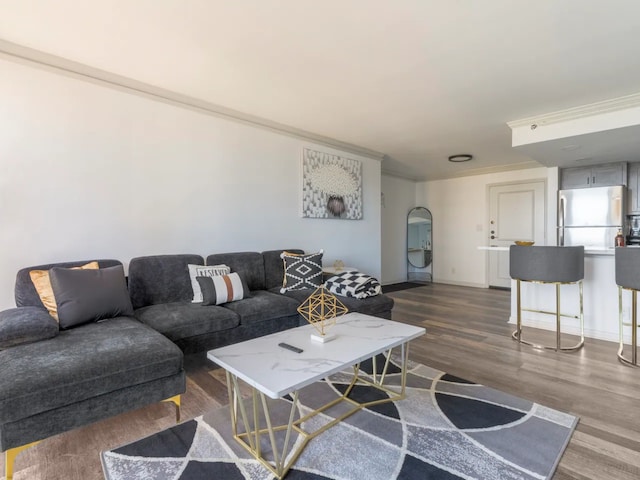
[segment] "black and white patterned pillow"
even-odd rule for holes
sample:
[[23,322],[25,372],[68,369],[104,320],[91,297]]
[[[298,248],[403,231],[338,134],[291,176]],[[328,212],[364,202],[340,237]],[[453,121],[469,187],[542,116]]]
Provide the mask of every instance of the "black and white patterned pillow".
[[295,254],[284,252],[280,255],[284,262],[284,275],[283,286],[280,291],[284,293],[288,291],[319,287],[322,283],[322,263],[323,249],[318,252],[311,254]]
[[188,264],[188,268],[192,287],[193,295],[192,303],[199,303],[203,301],[203,294],[198,281],[197,281],[196,277],[201,276],[206,276],[227,275],[231,272],[231,268],[226,265],[216,265],[206,266],[202,265]]
[[381,294],[382,290],[380,283],[377,279],[368,275],[355,271],[350,272],[345,272],[331,277],[325,283],[325,288],[333,294],[361,299]]

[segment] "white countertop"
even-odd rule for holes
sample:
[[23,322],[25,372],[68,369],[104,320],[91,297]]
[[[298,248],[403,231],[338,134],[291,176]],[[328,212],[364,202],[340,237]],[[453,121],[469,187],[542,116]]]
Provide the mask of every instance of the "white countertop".
[[[585,249],[585,255],[606,255],[613,256],[615,253],[615,248],[596,248],[592,247]],[[478,250],[495,251],[509,251],[509,247],[487,246],[477,246]],[[632,247],[624,247],[627,248],[639,248],[637,245]]]

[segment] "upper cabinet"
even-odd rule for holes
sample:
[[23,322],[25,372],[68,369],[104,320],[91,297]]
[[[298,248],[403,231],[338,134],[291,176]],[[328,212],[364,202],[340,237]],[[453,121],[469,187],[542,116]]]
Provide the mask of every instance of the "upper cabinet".
[[632,163],[629,163],[628,174],[628,214],[640,214],[640,197],[639,193],[640,181],[640,162],[636,162]]
[[565,168],[561,170],[561,182],[560,189],[581,188],[585,188],[618,185],[627,185],[627,165],[625,161],[619,163],[615,163],[582,167]]

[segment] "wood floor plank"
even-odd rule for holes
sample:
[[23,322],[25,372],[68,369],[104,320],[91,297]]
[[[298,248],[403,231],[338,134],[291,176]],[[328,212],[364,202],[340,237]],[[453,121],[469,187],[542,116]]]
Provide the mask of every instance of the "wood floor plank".
[[[573,353],[539,351],[517,343],[510,338],[515,325],[508,323],[510,312],[510,291],[429,284],[421,287],[390,293],[396,302],[393,314],[394,320],[426,327],[428,333],[410,345],[411,359],[460,377],[495,388],[580,417],[580,421],[554,476],[554,480],[638,480],[640,474],[640,369],[622,365],[616,359],[617,343],[588,339],[583,350]],[[100,451],[113,448],[174,425],[174,410],[170,404],[157,404],[48,439],[18,455],[14,480],[97,480],[103,478],[99,457]],[[189,357],[185,363],[188,374],[187,392],[183,399],[183,419],[195,417],[228,402],[224,371],[201,355]],[[549,333],[527,328],[526,333],[536,338]],[[0,466],[4,472],[3,457]]]

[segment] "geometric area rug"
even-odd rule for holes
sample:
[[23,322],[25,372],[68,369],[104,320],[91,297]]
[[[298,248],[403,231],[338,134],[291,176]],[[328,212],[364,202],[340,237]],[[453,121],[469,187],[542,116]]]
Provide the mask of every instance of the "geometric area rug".
[[[577,417],[477,384],[464,380],[415,362],[408,362],[406,399],[365,408],[312,439],[285,478],[291,480],[385,480],[462,479],[499,480],[551,478],[578,421]],[[232,438],[228,407],[221,407],[202,416],[102,454],[104,476],[108,480],[268,480],[276,478]],[[343,372],[304,388],[299,392],[300,414],[310,411],[342,393],[352,374]],[[359,401],[372,401],[385,394],[368,386],[356,386],[351,395]],[[335,407],[309,420],[306,425],[312,430],[340,414],[340,407]],[[399,368],[392,361],[387,371],[386,379],[391,384],[400,382]],[[372,361],[361,363],[361,370],[366,374],[372,374]],[[275,400],[286,407],[288,399]],[[383,358],[376,362],[379,367],[385,363]]]

